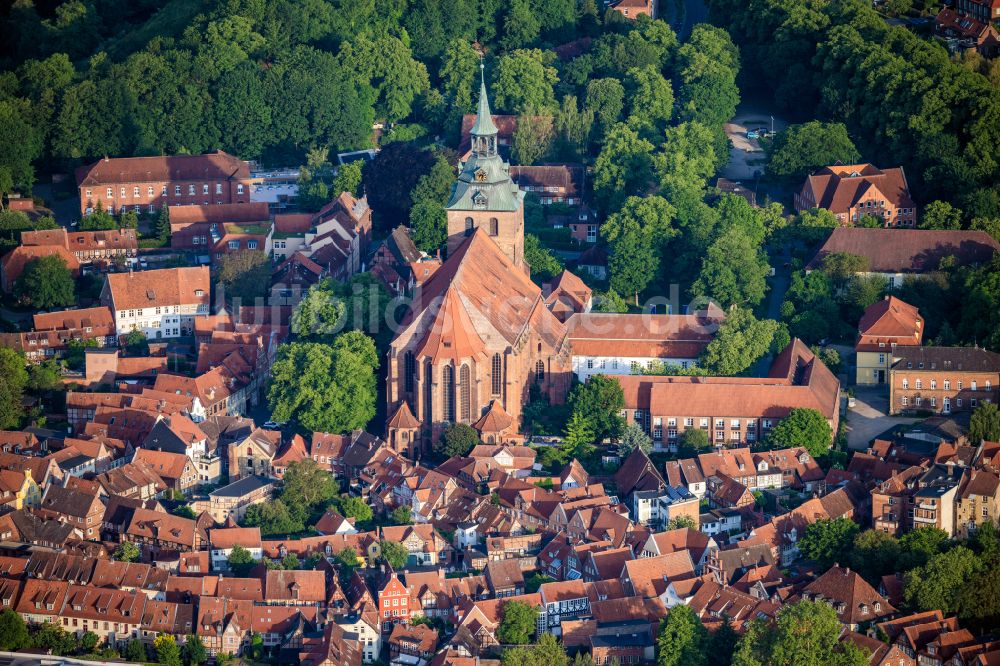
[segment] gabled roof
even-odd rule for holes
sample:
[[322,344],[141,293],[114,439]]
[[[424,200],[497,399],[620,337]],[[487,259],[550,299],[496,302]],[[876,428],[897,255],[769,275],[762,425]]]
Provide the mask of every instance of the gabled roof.
[[800,339],[794,339],[776,358],[767,377],[729,377],[625,375],[613,377],[622,385],[627,409],[648,409],[653,413],[681,417],[714,414],[719,404],[725,404],[728,415],[742,417],[784,418],[794,408],[810,408],[819,411],[829,420],[836,415],[839,381]]
[[107,276],[107,287],[110,291],[114,307],[118,310],[128,310],[161,306],[188,305],[208,305],[210,293],[210,272],[208,266],[171,268],[143,271],[130,271],[126,273],[112,273]]
[[37,313],[33,315],[33,326],[36,331],[67,331],[90,328],[114,332],[114,319],[109,309],[105,306],[63,310],[46,313]]
[[559,349],[566,335],[564,327],[544,305],[540,290],[519,267],[515,266],[484,230],[478,229],[461,243],[442,266],[423,284],[407,318],[407,329],[397,337],[396,345],[405,344],[411,336],[419,341],[413,348],[427,354],[440,354],[442,358],[456,358],[461,354],[478,354],[487,349],[496,350],[515,344],[530,325],[550,349]]
[[326,588],[325,575],[322,571],[314,570],[307,571],[303,570],[269,570],[266,575],[265,586],[265,599],[269,601],[284,600],[293,600],[309,602],[326,602]]
[[570,312],[581,312],[585,310],[592,297],[592,290],[577,276],[568,270],[564,270],[551,284],[547,285],[548,291],[544,301],[552,311],[563,310]]
[[893,370],[917,370],[921,372],[983,372],[992,373],[1000,371],[1000,354],[976,347],[907,347],[896,350],[898,359],[893,365]]
[[209,530],[209,537],[212,548],[217,549],[228,549],[238,546],[249,549],[252,548],[261,548],[261,535],[259,527],[233,527],[231,528],[219,528]]
[[218,152],[199,155],[181,155],[146,157],[114,158],[105,158],[87,166],[79,167],[75,173],[78,186],[91,186],[116,183],[149,182],[187,180],[213,180],[248,179],[250,175],[248,163],[224,152]]
[[17,278],[22,274],[27,263],[35,259],[50,256],[56,256],[62,259],[68,268],[74,275],[80,271],[80,263],[75,255],[64,247],[56,245],[45,245],[43,246],[18,246],[0,259],[0,264],[6,287],[10,289]]
[[835,213],[846,213],[850,208],[855,206],[870,192],[874,191],[884,196],[887,201],[896,207],[911,208],[915,205],[910,196],[903,167],[880,169],[871,164],[839,165],[824,167],[807,178],[804,189],[810,190],[817,207],[825,208]]
[[664,486],[665,482],[648,456],[641,448],[636,447],[622,463],[614,477],[617,488],[622,495],[627,495],[637,490],[658,490]]
[[835,565],[821,576],[807,585],[803,595],[816,600],[821,599],[832,604],[842,622],[846,624],[858,624],[894,614],[896,609],[855,571]]
[[177,205],[169,206],[169,216],[171,228],[177,226],[182,228],[187,225],[201,223],[219,224],[230,223],[236,224],[245,223],[270,223],[270,215],[267,202],[250,202],[246,203],[233,203],[201,205]]
[[635,595],[648,598],[655,598],[660,596],[665,592],[667,585],[671,580],[693,577],[695,572],[694,565],[690,553],[684,549],[652,557],[625,561],[621,577],[628,580]]
[[177,482],[183,478],[185,470],[190,463],[190,459],[182,453],[144,449],[140,449],[135,452],[133,462],[144,464],[150,468],[160,477],[166,480]]
[[587,356],[615,356],[661,358],[696,358],[714,337],[719,323],[725,316],[716,306],[706,312],[688,315],[615,314],[592,312],[577,312],[567,319],[566,326],[574,355]]
[[859,255],[868,259],[871,273],[920,273],[938,270],[941,260],[950,256],[955,257],[957,266],[987,263],[992,260],[1000,245],[991,235],[981,231],[860,228],[837,227],[833,230],[830,236],[807,266],[807,271],[821,268],[823,258],[832,253],[840,252]]

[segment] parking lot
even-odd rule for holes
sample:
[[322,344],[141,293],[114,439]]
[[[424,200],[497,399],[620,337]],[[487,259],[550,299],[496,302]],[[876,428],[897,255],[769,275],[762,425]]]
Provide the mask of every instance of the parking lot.
[[721,175],[728,179],[745,181],[754,179],[756,172],[763,173],[766,165],[766,155],[758,139],[747,138],[747,131],[763,128],[769,131],[779,132],[787,126],[787,122],[755,107],[741,105],[733,119],[723,126],[731,143],[729,163],[723,169]]

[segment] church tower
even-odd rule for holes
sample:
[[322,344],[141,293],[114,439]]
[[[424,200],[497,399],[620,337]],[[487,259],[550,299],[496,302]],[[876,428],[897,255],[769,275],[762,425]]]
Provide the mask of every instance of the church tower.
[[524,195],[510,178],[509,165],[498,153],[497,146],[498,131],[492,119],[481,63],[481,85],[476,122],[471,130],[471,155],[464,165],[452,192],[447,208],[448,232],[448,253],[453,253],[466,237],[471,236],[477,228],[482,228],[511,260],[516,266],[524,268]]

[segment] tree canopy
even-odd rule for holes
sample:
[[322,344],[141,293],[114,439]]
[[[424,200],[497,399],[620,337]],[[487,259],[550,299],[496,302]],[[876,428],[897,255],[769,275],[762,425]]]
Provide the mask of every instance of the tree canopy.
[[768,436],[766,442],[769,447],[776,448],[804,447],[814,457],[820,457],[826,454],[832,442],[833,434],[832,429],[825,417],[815,409],[807,408],[794,408],[785,418],[781,419]]
[[375,414],[377,396],[375,371],[379,366],[374,340],[359,331],[350,331],[337,336],[333,343],[307,342],[291,342],[280,346],[272,368],[272,379],[269,391],[269,399],[273,417],[281,422],[295,417],[306,428],[313,431],[332,432],[345,432],[358,428],[365,428]]
[[847,556],[851,553],[854,540],[859,532],[859,527],[854,521],[844,518],[835,519],[821,519],[807,526],[806,530],[798,542],[799,551],[809,559],[815,562],[820,569],[825,570],[837,563],[847,563]]
[[689,606],[681,604],[672,607],[662,624],[657,639],[657,666],[699,666],[705,663],[705,648],[708,641],[708,633],[699,618]]
[[14,291],[20,301],[38,309],[60,308],[74,305],[76,301],[74,290],[75,286],[72,275],[63,258],[57,255],[49,255],[29,260],[15,284]]
[[435,445],[435,451],[444,457],[463,456],[467,455],[475,445],[479,444],[479,433],[469,425],[464,423],[451,423],[443,432],[439,440]]
[[707,345],[698,365],[715,375],[730,376],[742,374],[770,350],[778,325],[772,320],[758,320],[749,308],[735,308],[728,311],[715,336]]
[[577,384],[570,392],[568,401],[572,414],[586,420],[598,440],[608,437],[616,438],[620,435],[625,425],[620,413],[625,406],[622,388],[618,381],[612,377],[598,374],[590,376],[586,383]]
[[528,642],[535,632],[538,610],[523,601],[508,601],[501,606],[500,613],[501,617],[500,624],[497,630],[497,638],[504,644],[523,644]]
[[777,134],[771,147],[770,161],[767,168],[769,173],[780,178],[796,181],[801,181],[805,176],[819,168],[839,163],[853,164],[859,161],[860,154],[848,135],[847,129],[842,123],[825,123],[817,121],[811,121],[801,125],[792,125]]
[[856,666],[865,666],[868,662],[868,655],[849,641],[839,641],[842,628],[834,608],[825,601],[802,601],[782,606],[777,615],[776,627],[770,628],[760,620],[754,620],[739,641],[733,656],[732,666]]
[[271,259],[265,251],[242,249],[234,252],[224,253],[219,262],[217,277],[224,287],[227,299],[239,299],[242,304],[249,305],[254,305],[258,299],[265,296],[270,283],[271,271]]

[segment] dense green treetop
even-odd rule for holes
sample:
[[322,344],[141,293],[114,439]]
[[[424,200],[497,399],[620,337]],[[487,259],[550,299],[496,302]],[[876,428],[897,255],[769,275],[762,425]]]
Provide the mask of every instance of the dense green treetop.
[[768,172],[777,177],[800,182],[805,176],[821,167],[833,165],[839,162],[846,164],[854,164],[859,160],[860,154],[848,135],[847,129],[843,124],[813,121],[800,125],[793,125],[778,133],[772,145]]

